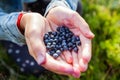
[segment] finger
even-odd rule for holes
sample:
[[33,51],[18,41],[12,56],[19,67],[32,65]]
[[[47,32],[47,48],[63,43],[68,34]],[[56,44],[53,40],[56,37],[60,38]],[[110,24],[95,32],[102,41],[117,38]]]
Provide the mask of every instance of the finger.
[[[30,38],[30,43],[31,43],[31,46],[34,53],[36,54],[36,59],[38,64],[41,64],[45,62],[45,57],[46,56],[45,53],[46,53],[46,49],[44,44],[43,41],[41,41],[40,39],[37,38]],[[36,40],[35,39],[36,39]],[[35,40],[35,41],[34,41]]]
[[45,22],[44,18],[43,18],[39,16],[35,16],[30,20],[29,24],[26,24],[25,35],[26,39],[28,40],[30,45],[33,52],[34,54],[35,52],[37,63],[40,64],[41,64],[45,62],[45,58],[46,54],[45,56],[46,50],[45,46],[43,42],[43,37],[45,30],[45,25],[46,27]]
[[91,40],[86,38],[82,35],[80,35],[82,44],[82,58],[84,62],[84,63],[88,63],[90,61],[91,57]]
[[41,65],[48,70],[52,71],[53,72],[62,74],[67,75],[65,74],[69,75],[73,73],[73,69],[72,65],[69,64],[64,62],[65,61],[58,61],[61,59],[57,60],[56,60],[49,55],[47,53],[46,58],[46,63]]
[[33,51],[29,40],[27,38],[26,41],[29,52],[29,54],[37,61],[36,55]]
[[73,62],[73,58],[71,53],[68,51],[64,51],[63,54],[65,58],[65,59],[67,62],[67,63],[71,64]]
[[56,31],[56,28],[59,26],[57,25],[53,22],[50,20],[48,20],[50,27],[52,31]]
[[[45,59],[45,54],[46,50],[45,45],[44,46],[41,30],[40,32],[36,29],[40,29],[36,27],[35,27],[33,28],[31,29],[33,30],[27,30],[29,31],[27,35],[26,33],[26,38],[28,41],[30,45],[33,52],[34,54],[35,52],[37,62],[39,63],[37,64],[40,64],[44,63]],[[36,26],[38,25],[33,25]]]
[[55,59],[58,61],[64,62],[65,61],[61,56],[61,55],[57,58]]
[[71,27],[75,26],[73,27],[80,29],[80,32],[86,37],[91,39],[94,38],[94,35],[91,31],[88,24],[86,22],[79,14],[75,12],[71,12],[71,14],[67,17],[69,18],[64,20],[64,24],[67,26],[73,26]]
[[62,60],[66,61],[65,56],[64,57],[63,53],[59,56],[63,59]]
[[77,78],[81,77],[80,76],[80,74],[79,65],[78,54],[73,51],[72,50],[73,61],[73,65],[74,73],[72,75]]
[[78,59],[80,60],[82,57],[82,50],[81,46],[78,46]]
[[81,72],[85,72],[87,70],[88,66],[88,64],[85,64],[82,58],[81,60],[80,58],[79,63],[79,68]]
[[[85,44],[84,43],[81,44],[83,45],[78,47],[79,49],[78,54],[79,64],[79,68],[81,72],[85,72],[87,69],[88,65],[87,61],[85,64],[83,60],[83,55],[81,55],[85,53],[81,53],[83,52],[81,51],[85,49],[81,47]],[[84,40],[82,37],[81,40],[83,43]],[[83,40],[82,41],[82,39],[83,39]]]

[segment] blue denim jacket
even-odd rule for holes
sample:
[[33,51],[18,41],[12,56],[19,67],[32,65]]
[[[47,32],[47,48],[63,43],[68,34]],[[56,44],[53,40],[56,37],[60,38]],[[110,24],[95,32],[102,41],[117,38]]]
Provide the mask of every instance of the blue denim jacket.
[[[37,0],[0,0],[0,40],[8,40],[18,44],[21,45],[25,44],[25,38],[20,32],[17,27],[16,23],[18,16],[20,13],[21,10],[22,12],[22,3],[25,2],[33,2]],[[48,6],[47,5],[46,14],[49,10],[49,9],[53,7],[54,4],[54,6],[58,5],[63,6],[70,8],[74,10],[76,10],[77,6],[78,0],[52,0]]]

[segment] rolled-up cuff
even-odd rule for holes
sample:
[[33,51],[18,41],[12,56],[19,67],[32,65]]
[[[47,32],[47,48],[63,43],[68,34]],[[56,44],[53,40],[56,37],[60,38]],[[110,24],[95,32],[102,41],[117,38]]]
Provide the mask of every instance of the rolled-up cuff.
[[64,0],[52,0],[47,7],[44,15],[45,17],[50,10],[51,9],[57,6],[61,6],[65,7],[70,8],[69,4]]
[[13,42],[19,45],[21,45],[25,44],[25,38],[21,33],[18,28],[16,22],[17,24],[18,15],[21,13],[17,12],[15,13],[13,13],[5,15],[3,19],[1,21],[2,23],[0,23],[1,24],[3,24],[0,26],[2,27],[6,37],[5,41],[6,40],[8,40]]

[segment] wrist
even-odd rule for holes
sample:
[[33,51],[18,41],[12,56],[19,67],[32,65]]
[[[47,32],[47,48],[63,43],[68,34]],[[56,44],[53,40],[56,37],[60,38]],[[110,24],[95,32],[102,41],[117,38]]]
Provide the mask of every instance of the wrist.
[[22,13],[21,12],[18,16],[17,22],[17,26],[19,30],[22,34],[24,34],[24,30],[21,26],[21,18],[22,18],[24,14]]
[[31,16],[31,13],[20,13],[18,16],[17,22],[17,26],[21,33],[24,35],[25,29],[25,27],[28,21],[29,21],[29,17]]
[[64,0],[54,0],[50,2],[46,9],[44,16],[48,16],[47,15],[51,9],[55,8],[56,7],[61,6],[66,8],[70,8],[69,4]]

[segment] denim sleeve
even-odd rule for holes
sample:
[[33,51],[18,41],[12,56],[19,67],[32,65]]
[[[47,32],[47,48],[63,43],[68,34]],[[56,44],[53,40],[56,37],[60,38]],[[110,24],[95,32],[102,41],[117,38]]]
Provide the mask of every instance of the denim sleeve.
[[0,10],[0,40],[7,40],[11,41],[20,45],[23,45],[25,42],[25,38],[24,37],[20,32],[17,27],[17,23],[16,25],[18,16],[20,13],[19,12],[15,12],[8,14],[3,12],[1,8]]
[[76,8],[77,10],[78,0],[66,0],[66,1],[69,5],[72,10],[76,10]]
[[62,6],[67,7],[73,10],[76,10],[77,8],[78,0],[52,0],[49,4],[46,9],[45,15],[46,17],[46,15],[50,9],[51,9],[56,6]]
[[27,3],[31,3],[36,1],[38,0],[22,0],[22,2]]

